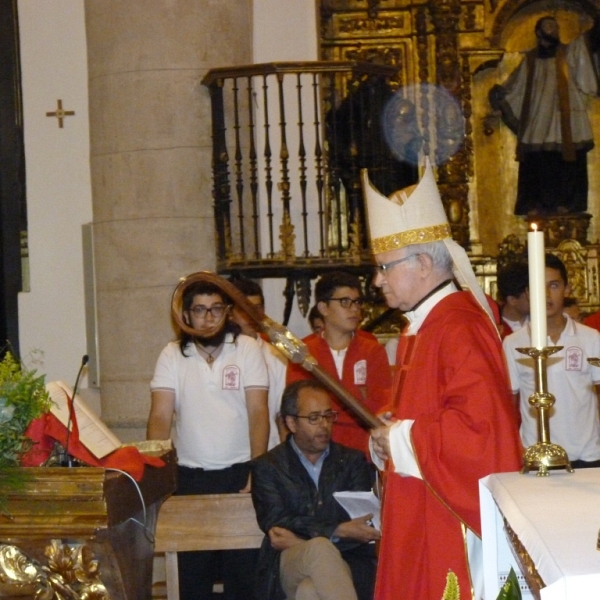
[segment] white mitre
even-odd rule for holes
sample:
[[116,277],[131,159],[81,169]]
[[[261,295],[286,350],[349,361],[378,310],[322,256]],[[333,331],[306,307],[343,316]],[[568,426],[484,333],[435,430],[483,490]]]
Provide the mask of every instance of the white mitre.
[[395,192],[388,198],[382,195],[371,183],[366,169],[361,170],[363,192],[367,211],[372,253],[375,255],[404,247],[409,245],[443,241],[453,259],[455,277],[462,286],[468,288],[495,325],[494,318],[488,300],[479,285],[465,250],[452,239],[451,231],[429,159],[426,159],[425,171],[419,183]]

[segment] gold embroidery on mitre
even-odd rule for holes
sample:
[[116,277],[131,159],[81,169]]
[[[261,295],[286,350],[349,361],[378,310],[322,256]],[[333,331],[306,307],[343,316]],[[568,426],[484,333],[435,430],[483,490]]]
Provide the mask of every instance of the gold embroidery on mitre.
[[372,253],[378,254],[401,248],[410,245],[427,243],[444,240],[443,239],[451,238],[451,231],[449,223],[438,225],[406,231],[382,237],[376,238],[371,241]]

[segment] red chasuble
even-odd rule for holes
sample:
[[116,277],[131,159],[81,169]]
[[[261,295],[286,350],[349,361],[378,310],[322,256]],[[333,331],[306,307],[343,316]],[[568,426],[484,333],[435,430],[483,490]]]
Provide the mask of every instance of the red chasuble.
[[[375,414],[382,412],[389,403],[392,380],[390,367],[386,352],[375,336],[367,332],[357,330],[347,350],[343,365],[343,376],[341,382],[345,388]],[[367,453],[369,434],[348,409],[332,395],[333,410],[339,411],[338,420],[333,424],[332,440]],[[310,353],[324,370],[339,381],[336,366],[328,344],[320,335],[312,334],[303,339]],[[299,365],[289,362],[287,373],[287,384],[298,380],[314,378],[311,374]]]
[[500,339],[491,322],[468,292],[457,292],[442,299],[431,311],[415,336],[402,336],[398,348],[396,376],[392,395],[397,419],[413,419],[412,443],[423,480],[402,476],[392,471],[386,472],[384,496],[382,534],[375,596],[376,600],[441,600],[447,575],[450,569],[458,576],[461,598],[471,598],[471,585],[466,552],[464,526],[481,536],[478,488],[478,480],[488,474],[521,469],[522,448],[518,432],[516,408],[512,399]]

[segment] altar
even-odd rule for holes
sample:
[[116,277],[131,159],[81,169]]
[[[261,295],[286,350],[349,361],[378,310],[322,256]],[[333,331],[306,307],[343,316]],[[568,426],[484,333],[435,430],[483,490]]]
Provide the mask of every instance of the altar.
[[600,469],[583,469],[570,474],[565,471],[554,471],[547,477],[537,477],[535,473],[526,474],[510,473],[492,475],[480,480],[485,596],[486,600],[495,600],[512,565],[520,580],[523,600],[538,598],[542,600],[597,600],[600,596],[600,551],[597,547],[600,524]]

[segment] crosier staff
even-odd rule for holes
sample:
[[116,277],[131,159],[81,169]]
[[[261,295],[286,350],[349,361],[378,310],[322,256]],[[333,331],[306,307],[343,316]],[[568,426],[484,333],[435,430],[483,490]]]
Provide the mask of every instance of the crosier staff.
[[200,271],[181,279],[173,294],[171,306],[172,316],[177,326],[183,331],[193,336],[207,336],[207,330],[200,331],[193,328],[184,321],[182,311],[182,300],[184,292],[189,285],[201,281],[212,283],[226,294],[259,326],[260,330],[268,336],[272,344],[293,363],[299,364],[323,384],[369,429],[381,426],[382,422],[345,388],[321,367],[313,356],[309,354],[308,349],[305,344],[285,327],[266,316],[261,320],[258,315],[255,308],[238,289],[225,279],[212,272],[206,271]]

